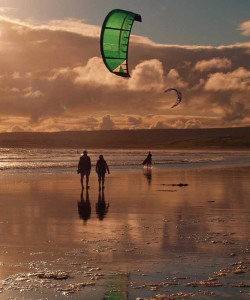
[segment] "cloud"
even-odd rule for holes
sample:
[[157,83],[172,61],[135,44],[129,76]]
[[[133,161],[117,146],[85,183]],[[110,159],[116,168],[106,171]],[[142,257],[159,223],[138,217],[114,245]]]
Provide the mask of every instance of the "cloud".
[[129,116],[128,118],[128,122],[132,124],[133,125],[138,125],[142,124],[142,118],[141,117],[137,118],[139,117],[135,117]]
[[232,72],[224,73],[220,72],[218,73],[210,74],[204,88],[208,91],[240,91],[250,91],[250,71],[249,71],[242,67],[240,67]]
[[[167,45],[156,44],[145,37],[131,36],[129,53],[129,66],[131,78],[121,78],[109,72],[103,63],[99,48],[99,27],[86,24],[81,20],[58,20],[44,24],[35,24],[0,16],[0,118],[5,120],[0,127],[1,131],[11,131],[14,125],[26,130],[40,131],[69,130],[86,130],[104,128],[110,129],[115,128],[176,128],[232,126],[250,126],[246,111],[249,112],[250,72],[250,42],[218,47],[193,45],[189,46]],[[178,107],[171,109],[176,96],[169,94],[167,98],[163,91],[169,87],[177,87],[182,93],[184,99]]]
[[99,38],[100,36],[101,29],[99,26],[87,24],[83,21],[85,20],[67,19],[63,19],[65,20],[55,20],[49,21],[46,25],[40,26],[43,28],[49,29],[49,30],[70,32],[79,34],[85,36]]
[[10,7],[0,7],[0,14],[5,14],[11,12],[16,11],[16,8]]
[[[38,90],[33,90],[33,88],[31,87],[29,87],[25,89],[24,92],[24,98],[33,98],[33,99],[42,97],[43,96],[45,95],[40,91]],[[17,90],[14,91],[18,92],[18,88]]]
[[231,60],[228,59],[224,57],[225,58],[214,58],[209,60],[205,60],[199,61],[195,64],[194,69],[195,70],[202,72],[211,70],[212,69],[227,69],[231,68],[232,65]]
[[135,68],[132,73],[131,79],[129,81],[129,88],[135,90],[158,90],[162,88],[163,84],[163,76],[164,72],[162,64],[159,60],[155,59],[151,59],[151,60],[144,61],[138,64]]
[[13,132],[23,132],[24,130],[25,129],[17,125],[16,125],[12,127],[11,130]]
[[107,71],[105,67],[101,58],[99,57],[92,57],[94,58],[90,58],[85,66],[81,66],[77,67],[72,70],[75,74],[74,82],[77,84],[82,85],[102,86],[103,85],[110,86],[110,89],[111,88],[115,86],[122,86],[124,82],[122,78],[114,76],[114,75]]
[[242,31],[242,35],[249,36],[250,36],[250,21],[244,21],[246,22],[241,23],[239,27],[240,30]]
[[171,128],[170,124],[168,123],[170,122],[162,121],[157,121],[157,122],[156,124],[151,126],[151,129],[162,129]]
[[245,103],[243,101],[236,98],[232,99],[231,98],[230,103],[231,105],[224,108],[224,114],[223,119],[222,119],[224,123],[228,123],[228,122],[232,123],[236,121],[240,121],[245,119],[250,113],[250,109],[246,107]]
[[180,88],[184,88],[188,87],[188,83],[183,80],[180,75],[177,69],[171,69],[167,75],[166,80],[168,88],[169,87]]
[[89,129],[94,130],[98,128],[99,122],[97,118],[91,116],[89,117],[83,122],[82,122],[85,126],[85,127]]
[[115,129],[115,124],[111,118],[110,115],[107,115],[103,117],[101,122],[99,126],[99,129],[102,130],[110,130]]
[[155,125],[150,128],[155,129],[170,129],[168,128],[177,129],[189,129],[200,128],[202,127],[202,123],[199,120],[195,119],[190,119],[180,118],[176,120],[160,121],[158,121]]
[[202,127],[202,123],[198,120],[194,119],[191,119],[187,121],[186,120],[184,128],[187,129],[201,128]]

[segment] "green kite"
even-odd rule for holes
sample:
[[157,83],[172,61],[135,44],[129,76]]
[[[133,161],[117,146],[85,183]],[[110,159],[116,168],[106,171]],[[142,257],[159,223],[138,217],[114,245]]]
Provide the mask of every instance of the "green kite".
[[131,31],[134,21],[141,22],[141,16],[132,12],[119,9],[115,9],[110,12],[106,17],[103,24],[101,33],[100,44],[102,57],[105,64],[109,71],[117,75],[124,77],[130,77],[128,69],[128,52],[130,35]]

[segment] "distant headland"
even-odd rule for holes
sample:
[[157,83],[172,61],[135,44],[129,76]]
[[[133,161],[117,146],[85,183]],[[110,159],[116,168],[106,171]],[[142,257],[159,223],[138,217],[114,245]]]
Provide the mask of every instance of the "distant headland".
[[245,150],[250,150],[250,127],[240,127],[236,128],[222,128],[200,129],[156,129],[134,130],[116,130],[94,131],[75,131],[53,132],[16,132],[0,133],[0,148],[65,148],[88,149],[102,148],[103,149],[185,149],[189,150],[196,149],[201,149]]

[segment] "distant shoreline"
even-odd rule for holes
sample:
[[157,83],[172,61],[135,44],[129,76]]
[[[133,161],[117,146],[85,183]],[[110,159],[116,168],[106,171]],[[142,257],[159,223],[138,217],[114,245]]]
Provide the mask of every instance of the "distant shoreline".
[[116,130],[94,131],[76,131],[54,132],[22,132],[0,133],[0,148],[65,148],[88,149],[95,149],[99,148],[104,149],[147,149],[192,150],[250,150],[250,127],[240,127],[238,128],[222,128],[200,129],[154,129],[132,130]]

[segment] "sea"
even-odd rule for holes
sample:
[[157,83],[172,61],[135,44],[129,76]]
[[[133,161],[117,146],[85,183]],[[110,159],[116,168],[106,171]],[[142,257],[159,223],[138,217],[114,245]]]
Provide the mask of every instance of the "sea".
[[[76,172],[79,159],[82,154],[82,150],[76,149],[36,149],[0,148],[0,171],[5,173],[22,172],[37,172],[44,173],[67,172],[69,173]],[[229,166],[250,166],[250,151],[196,151],[192,150],[188,151],[168,150],[151,150],[153,161],[152,168],[189,168],[212,167],[221,166],[225,167]],[[89,149],[88,154],[91,158],[93,167],[101,154],[105,156],[104,157],[111,169],[131,169],[142,168],[142,162],[148,154],[148,150],[134,150],[100,149]]]

